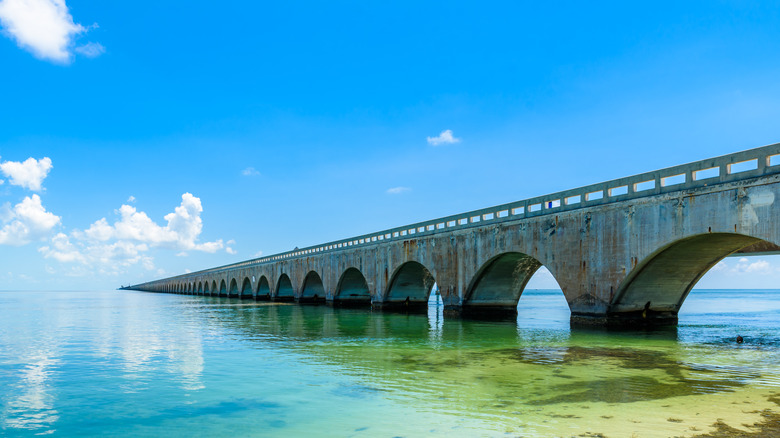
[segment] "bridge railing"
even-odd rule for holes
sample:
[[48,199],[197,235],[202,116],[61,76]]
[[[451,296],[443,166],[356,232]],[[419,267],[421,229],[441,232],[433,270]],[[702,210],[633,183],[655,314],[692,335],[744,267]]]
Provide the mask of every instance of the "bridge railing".
[[780,173],[780,143],[685,164],[536,197],[435,219],[321,244],[173,277],[167,280],[247,267],[328,252],[375,244],[383,241],[405,239],[491,223],[527,218],[613,203],[671,192],[700,188],[715,184],[725,183]]

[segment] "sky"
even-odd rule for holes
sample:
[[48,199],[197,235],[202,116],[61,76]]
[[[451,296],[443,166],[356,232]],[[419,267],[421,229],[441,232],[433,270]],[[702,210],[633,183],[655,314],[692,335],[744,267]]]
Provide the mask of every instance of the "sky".
[[[442,2],[267,2],[227,1],[105,2],[65,0],[0,0],[0,290],[91,290],[118,287],[517,200],[769,144],[780,142],[780,3],[772,2]],[[700,281],[698,287],[771,288],[780,284],[780,257],[726,258]],[[555,287],[555,281],[543,270],[528,287]]]

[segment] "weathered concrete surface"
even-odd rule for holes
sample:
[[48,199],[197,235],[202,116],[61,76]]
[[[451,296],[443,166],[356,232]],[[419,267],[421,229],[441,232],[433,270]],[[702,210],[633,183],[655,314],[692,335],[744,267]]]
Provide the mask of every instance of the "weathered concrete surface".
[[[515,206],[509,204],[462,215],[404,227],[336,245],[327,244],[307,250],[146,283],[130,288],[162,292],[195,293],[305,302],[329,302],[339,305],[370,305],[379,309],[393,308],[412,309],[426,306],[432,286],[437,283],[444,305],[451,310],[482,313],[514,311],[529,277],[543,264],[554,276],[568,301],[573,321],[599,324],[659,322],[676,322],[677,312],[693,286],[716,262],[733,253],[776,253],[780,245],[780,165],[774,162],[780,152],[780,144],[766,147],[521,202],[523,214],[513,214]],[[757,157],[756,170],[734,175],[729,172],[731,164]],[[719,167],[720,175],[706,183],[695,180],[697,170]],[[686,174],[686,182],[673,189],[663,186],[664,176]],[[637,183],[652,177],[655,188],[640,193]],[[598,188],[605,199],[590,202],[585,194]],[[628,187],[626,195],[613,195],[611,190],[621,185]],[[564,200],[579,195],[579,206],[571,206]],[[534,202],[542,207],[533,214]],[[501,210],[511,212],[501,217]]]

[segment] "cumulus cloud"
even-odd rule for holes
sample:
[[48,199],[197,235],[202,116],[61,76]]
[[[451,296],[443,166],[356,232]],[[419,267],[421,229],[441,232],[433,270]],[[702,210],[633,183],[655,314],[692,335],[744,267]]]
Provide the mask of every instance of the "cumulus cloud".
[[67,235],[63,233],[59,233],[51,239],[51,246],[45,246],[38,249],[47,258],[53,258],[61,262],[86,262],[86,258],[79,251],[70,241]]
[[128,197],[127,202],[131,202],[132,203],[136,201],[136,198],[132,195]]
[[780,268],[774,266],[764,259],[752,259],[745,257],[741,257],[734,262],[734,260],[727,258],[717,263],[711,270],[717,272],[732,275],[757,274],[770,274],[777,271],[780,271]]
[[212,253],[224,247],[223,240],[202,243],[196,242],[202,230],[202,220],[200,216],[203,210],[200,199],[189,193],[184,193],[181,204],[163,218],[168,222],[165,226],[158,225],[145,213],[129,205],[122,205],[117,211],[120,219],[109,225],[107,218],[102,218],[94,223],[82,234],[92,241],[129,240],[166,248],[185,251],[194,250]]
[[224,241],[198,242],[203,227],[200,215],[203,211],[200,199],[186,192],[182,197],[182,202],[173,212],[164,216],[165,225],[159,225],[144,212],[126,204],[121,206],[116,212],[119,217],[112,224],[104,217],[92,223],[85,231],[75,230],[68,236],[61,233],[54,237],[49,245],[39,248],[44,257],[68,263],[80,263],[85,265],[106,267],[111,266],[115,273],[119,267],[141,264],[147,270],[155,270],[152,258],[146,254],[152,247],[165,248],[180,251],[177,255],[186,256],[188,251],[192,250],[212,253],[224,247]]
[[146,270],[154,270],[155,266],[151,257],[145,254],[149,249],[148,245],[125,241],[118,241],[107,243],[89,244],[79,241],[71,242],[70,237],[61,232],[52,238],[50,245],[39,247],[38,251],[46,258],[51,258],[64,263],[77,263],[91,269],[83,270],[76,269],[69,273],[73,276],[81,276],[93,272],[115,275],[122,272],[124,268],[134,265],[139,264]]
[[387,189],[386,192],[388,194],[399,194],[410,191],[411,189],[412,188],[399,186],[400,187],[395,187]]
[[242,175],[247,176],[253,176],[258,175],[261,173],[252,167],[248,167],[242,171]]
[[39,160],[33,158],[29,158],[23,162],[8,161],[0,163],[0,171],[8,178],[10,184],[23,187],[34,191],[38,191],[42,190],[42,184],[52,167],[52,162],[50,158],[45,157]]
[[436,137],[427,137],[428,144],[435,146],[446,144],[450,144],[457,143],[461,141],[461,139],[454,137],[452,130],[447,129],[443,131]]
[[46,210],[42,205],[41,199],[36,193],[30,197],[26,197],[12,208],[7,203],[2,209],[1,216],[4,224],[0,231],[0,244],[13,245],[18,246],[26,244],[34,240],[38,240],[47,236],[55,226],[60,223],[61,218]]
[[[72,50],[76,36],[87,31],[86,27],[74,22],[72,17],[64,0],[0,0],[0,22],[4,29],[4,33],[14,39],[20,47],[31,52],[38,58],[61,63],[70,63],[72,56]],[[89,43],[78,48],[84,55],[92,57],[100,55],[104,50],[100,44],[94,43]]]
[[770,264],[765,260],[760,259],[752,262],[747,258],[743,257],[744,258],[740,258],[734,269],[736,272],[743,273],[753,273],[766,274],[771,273],[772,270]]

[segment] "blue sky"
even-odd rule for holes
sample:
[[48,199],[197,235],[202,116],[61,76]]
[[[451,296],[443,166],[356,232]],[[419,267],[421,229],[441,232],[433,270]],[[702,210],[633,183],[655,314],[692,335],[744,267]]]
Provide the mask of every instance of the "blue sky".
[[[51,0],[0,0],[0,180],[0,255],[0,289],[60,289],[109,288],[241,260],[592,183],[780,141],[780,6],[766,2],[654,2],[650,3],[512,2],[279,2],[99,2]],[[774,257],[730,258],[701,281],[700,287],[774,287],[780,279],[780,260]],[[539,286],[552,284],[540,273]]]

